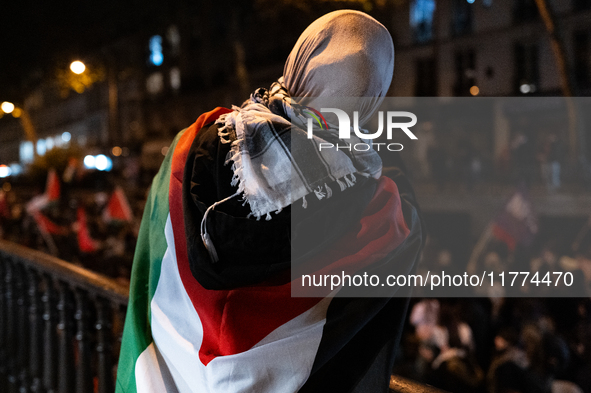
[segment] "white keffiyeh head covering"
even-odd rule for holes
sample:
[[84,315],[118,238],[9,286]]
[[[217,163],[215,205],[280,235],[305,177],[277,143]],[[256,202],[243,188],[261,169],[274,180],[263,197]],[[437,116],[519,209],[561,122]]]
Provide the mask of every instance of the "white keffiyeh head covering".
[[[381,160],[373,149],[361,152],[326,149],[319,151],[317,143],[338,138],[338,131],[334,129],[315,134],[313,139],[308,139],[305,129],[291,124],[300,114],[301,105],[313,107],[317,97],[349,97],[360,98],[357,102],[346,101],[355,108],[340,108],[350,113],[354,110],[359,111],[359,126],[363,125],[377,108],[389,88],[393,73],[394,51],[391,36],[384,26],[368,15],[358,11],[342,10],[327,14],[314,22],[301,35],[286,62],[283,77],[268,90],[259,88],[240,108],[234,107],[234,111],[220,117],[217,122],[221,124],[219,135],[223,142],[232,143],[227,162],[232,162],[234,175],[232,184],[238,186],[237,194],[242,193],[245,201],[249,203],[253,216],[271,218],[271,214],[302,198],[312,193],[319,199],[332,196],[331,184],[340,186],[341,191],[355,183],[355,174],[368,177],[381,173]],[[354,135],[351,140],[339,142],[350,144],[363,141]],[[299,102],[293,101],[291,97],[297,98]]]

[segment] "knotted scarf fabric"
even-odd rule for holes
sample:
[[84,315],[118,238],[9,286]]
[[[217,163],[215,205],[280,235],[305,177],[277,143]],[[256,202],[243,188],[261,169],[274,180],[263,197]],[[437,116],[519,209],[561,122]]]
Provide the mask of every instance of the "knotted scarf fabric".
[[[340,108],[351,114],[354,109],[359,112],[359,126],[366,122],[379,105],[390,84],[393,70],[394,50],[391,38],[386,28],[374,19],[361,12],[342,11],[331,13],[319,19],[307,28],[297,42],[286,63],[283,77],[268,90],[258,88],[240,108],[234,107],[232,112],[222,116],[217,121],[221,126],[219,132],[222,141],[232,144],[227,163],[232,162],[234,175],[232,182],[249,205],[253,216],[271,218],[271,212],[277,212],[301,198],[305,207],[307,195],[312,194],[319,199],[330,197],[334,191],[341,191],[355,184],[357,176],[375,176],[381,174],[382,162],[375,150],[359,151],[352,149],[320,148],[321,143],[344,146],[367,142],[354,135],[348,140],[338,140],[338,128],[328,122],[328,130],[315,128],[313,137],[309,140],[302,108],[314,109],[315,99],[339,97],[358,98],[351,108]],[[306,106],[291,97],[300,97]]]

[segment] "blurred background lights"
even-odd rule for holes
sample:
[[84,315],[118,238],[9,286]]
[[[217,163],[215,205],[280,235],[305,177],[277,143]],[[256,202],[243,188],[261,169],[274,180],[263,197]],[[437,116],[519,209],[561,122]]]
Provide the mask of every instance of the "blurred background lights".
[[15,108],[14,104],[4,101],[0,106],[3,112],[8,114],[12,112]]
[[5,165],[0,165],[0,178],[5,178],[11,175],[12,171],[11,168]]
[[22,166],[17,163],[13,163],[9,165],[9,169],[10,168],[12,172],[11,175],[15,176],[21,174],[23,169]]
[[105,170],[107,171],[111,171],[113,167],[113,164],[111,158],[107,157],[107,166]]
[[12,115],[15,119],[16,118],[22,117],[21,116],[23,112],[20,108],[14,108],[13,113],[12,111]]
[[37,151],[38,155],[42,156],[46,153],[47,147],[47,145],[45,139],[39,139],[37,142]]
[[119,157],[122,153],[122,148],[118,146],[114,146],[116,147],[113,147],[112,152],[113,156]]
[[477,96],[479,94],[479,90],[478,86],[473,86],[470,88],[470,92],[472,96]]
[[158,72],[155,72],[150,75],[146,80],[146,87],[147,91],[151,94],[156,94],[162,91],[164,87],[164,79],[162,73]]
[[75,61],[70,64],[70,69],[73,73],[77,74],[81,74],[85,71],[86,67],[81,61]]
[[63,134],[62,132],[61,139],[65,142],[69,142],[71,139],[71,134],[68,132],[64,132]]
[[163,62],[162,43],[162,37],[159,35],[155,35],[150,38],[149,43],[150,55],[149,59],[152,64],[156,66],[160,66]]
[[85,155],[83,162],[85,167],[89,169],[94,169],[95,167],[95,157],[91,155],[87,155],[86,157]]
[[110,158],[102,154],[95,156],[95,159],[94,164],[96,169],[102,171],[110,171],[112,168],[112,162]]
[[28,163],[34,160],[34,146],[32,142],[30,141],[25,141],[20,144],[20,152],[19,150],[20,161],[23,163]]
[[170,83],[171,87],[175,90],[179,90],[181,86],[181,73],[179,68],[177,67],[172,67],[170,71]]
[[96,169],[103,171],[107,168],[108,164],[107,158],[106,156],[101,154],[102,155],[97,155],[95,158],[95,165]]
[[151,60],[154,65],[158,66],[162,64],[163,62],[163,57],[162,53],[155,53],[151,56]]
[[520,85],[520,92],[523,94],[534,93],[536,89],[536,86],[533,84],[524,84]]
[[436,8],[435,0],[416,0],[411,2],[410,3],[410,24],[413,29],[415,29],[415,39],[421,43],[429,41],[432,37],[432,31],[431,27],[433,26],[435,8]]
[[472,4],[476,1],[474,0],[468,0],[466,1],[470,4]]

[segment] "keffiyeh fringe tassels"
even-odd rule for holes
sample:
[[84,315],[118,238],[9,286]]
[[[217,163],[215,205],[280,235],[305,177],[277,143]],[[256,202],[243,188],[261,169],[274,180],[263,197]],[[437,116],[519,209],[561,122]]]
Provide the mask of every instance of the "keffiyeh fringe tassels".
[[[232,163],[233,176],[230,184],[237,187],[245,203],[249,203],[252,212],[249,216],[259,219],[264,216],[267,220],[271,220],[271,213],[279,213],[282,208],[302,199],[302,205],[307,207],[306,195],[313,193],[319,200],[332,197],[333,191],[329,184],[336,181],[339,191],[355,186],[357,173],[366,177],[375,169],[360,157],[356,156],[354,162],[365,162],[359,169],[347,155],[328,155],[316,151],[318,170],[302,170],[308,161],[298,160],[294,157],[303,157],[318,145],[298,139],[298,150],[292,151],[292,138],[307,138],[298,133],[286,135],[294,125],[299,128],[298,123],[306,124],[297,110],[298,104],[293,102],[282,83],[274,83],[269,90],[262,88],[257,89],[240,107],[232,106],[232,112],[220,116],[216,122],[219,126],[218,134],[222,143],[232,143],[226,159],[226,164]],[[273,168],[267,166],[272,162]],[[379,167],[381,162],[378,157]]]

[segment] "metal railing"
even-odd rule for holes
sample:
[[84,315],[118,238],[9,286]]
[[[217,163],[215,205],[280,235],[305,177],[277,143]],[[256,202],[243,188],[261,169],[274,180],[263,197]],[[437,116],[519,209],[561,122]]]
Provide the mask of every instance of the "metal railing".
[[[114,391],[116,362],[119,353],[121,336],[128,299],[128,288],[114,280],[43,253],[13,243],[0,240],[0,392],[87,393],[97,392],[106,393]],[[402,377],[392,376],[390,383],[390,391],[396,393],[439,393],[443,391]]]
[[37,251],[10,242],[0,241],[0,391],[9,393],[16,392],[95,392],[106,393],[114,391],[115,360],[119,352],[121,334],[128,300],[128,288],[109,278]]
[[390,380],[389,387],[391,393],[446,393],[445,391],[441,390],[430,385],[422,384],[407,378],[402,377],[393,375]]

